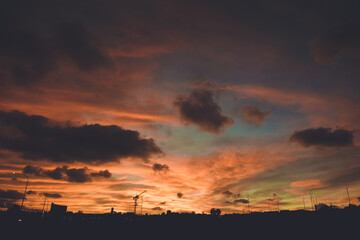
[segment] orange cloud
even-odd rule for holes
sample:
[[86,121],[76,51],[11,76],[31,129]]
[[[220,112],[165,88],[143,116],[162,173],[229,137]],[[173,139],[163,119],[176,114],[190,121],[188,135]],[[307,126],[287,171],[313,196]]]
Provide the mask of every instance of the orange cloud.
[[305,179],[307,180],[296,181],[292,182],[291,185],[293,187],[308,189],[313,189],[322,188],[326,186],[326,184],[322,182],[318,179]]

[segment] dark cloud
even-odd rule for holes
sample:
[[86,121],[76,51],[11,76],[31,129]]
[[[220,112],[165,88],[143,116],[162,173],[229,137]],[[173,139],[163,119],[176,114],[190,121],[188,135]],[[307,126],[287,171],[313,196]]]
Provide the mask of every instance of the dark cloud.
[[153,208],[152,209],[152,210],[157,211],[161,211],[163,209],[160,207],[155,207]]
[[162,202],[158,203],[161,205],[166,205],[166,201]]
[[78,183],[87,182],[91,182],[91,176],[88,172],[88,170],[87,168],[83,168],[75,169],[76,168],[68,169],[67,167],[63,167],[63,171],[67,176],[67,181],[72,182],[80,182]]
[[335,27],[326,32],[319,37],[312,41],[311,45],[314,56],[316,62],[324,64],[335,64],[344,58],[350,58],[360,60],[360,24],[348,24]]
[[226,197],[230,197],[235,198],[233,199],[240,198],[241,197],[241,193],[232,193],[231,191],[227,190],[228,191],[224,191],[222,194],[226,196]]
[[245,122],[256,125],[258,127],[262,125],[266,117],[268,117],[271,113],[271,111],[262,111],[258,108],[259,107],[246,105],[246,106],[241,107],[240,110],[241,115]]
[[162,164],[156,163],[154,164],[153,164],[152,168],[155,173],[167,173],[169,170],[169,166],[165,164]]
[[179,192],[178,194],[177,192],[177,196],[180,200],[183,196],[183,193]]
[[43,193],[40,195],[42,195],[48,198],[60,198],[63,196],[61,194],[55,193]]
[[101,171],[97,172],[91,173],[91,176],[94,177],[100,177],[109,178],[113,175],[107,170],[103,170],[105,171],[99,170]]
[[107,67],[111,65],[111,61],[99,48],[95,42],[93,37],[87,29],[82,24],[78,23],[63,23],[57,28],[56,35],[56,39],[58,43],[59,48],[61,52],[66,54],[77,66],[80,70],[89,71],[93,70],[99,67]]
[[228,197],[232,196],[234,194],[232,192],[227,190],[228,191],[224,191],[223,194],[224,195]]
[[238,203],[243,204],[247,204],[250,202],[246,199],[236,199],[232,201],[225,201],[226,204],[235,205],[240,204]]
[[30,190],[25,193],[28,195],[35,195],[38,193],[35,191]]
[[44,172],[42,168],[29,165],[28,165],[24,167],[23,172],[25,174],[31,174],[37,176],[42,176]]
[[214,100],[213,92],[206,90],[200,89],[196,89],[191,92],[189,96],[180,95],[175,99],[174,104],[175,107],[178,108],[182,121],[186,124],[194,124],[199,127],[202,131],[218,134],[226,127],[233,123],[232,119],[222,114],[222,110],[220,106]]
[[33,32],[27,29],[12,29],[10,27],[4,27],[0,25],[0,29],[2,33],[0,39],[0,66],[1,82],[12,83],[19,85],[25,85],[25,86],[38,81],[43,78],[51,71],[55,68],[56,63],[54,61],[53,53],[51,46],[46,38],[35,32]]
[[142,184],[126,183],[122,183],[118,184],[115,184],[108,187],[108,189],[115,190],[130,190],[139,189],[137,190],[146,189],[150,189],[154,188],[154,186]]
[[15,190],[1,190],[0,188],[0,199],[1,199],[18,200],[23,198],[23,193],[21,193]]
[[31,174],[40,177],[49,177],[56,180],[64,180],[70,182],[76,182],[81,183],[86,182],[90,182],[92,181],[92,177],[100,177],[109,178],[111,177],[111,173],[107,170],[96,172],[91,172],[91,170],[87,168],[68,168],[68,166],[58,167],[52,170],[45,170],[39,167],[31,166],[32,165],[28,165],[24,167],[23,172],[25,174]]
[[78,22],[64,22],[55,24],[44,34],[44,30],[39,27],[30,26],[26,24],[8,26],[0,25],[1,36],[0,39],[0,54],[1,52],[0,62],[1,66],[0,71],[2,78],[0,81],[7,81],[7,83],[13,83],[26,86],[40,81],[46,77],[52,72],[58,70],[58,66],[70,63],[74,65],[81,71],[92,71],[100,67],[112,67],[112,60],[105,54],[100,45],[84,25]]
[[306,130],[295,131],[290,138],[290,142],[295,142],[305,147],[315,146],[316,147],[343,147],[353,145],[353,132],[345,129],[337,129],[333,131],[331,128],[311,128]]
[[250,202],[246,199],[237,199],[233,201],[235,202],[233,203],[242,203],[246,204]]
[[54,179],[57,180],[65,180],[66,178],[66,174],[64,170],[66,169],[58,167],[56,169],[52,170],[50,170],[44,171],[44,175]]
[[21,153],[24,159],[39,160],[44,159],[55,162],[72,162],[76,161],[96,164],[100,164],[108,162],[116,162],[119,158],[134,157],[143,159],[145,162],[152,154],[161,154],[162,152],[153,139],[142,139],[138,131],[126,130],[114,125],[109,126],[105,126],[97,124],[88,125],[74,126],[68,124],[64,126],[51,122],[48,118],[36,115],[26,115],[25,113],[17,111],[7,112],[0,111],[0,148],[9,150]]

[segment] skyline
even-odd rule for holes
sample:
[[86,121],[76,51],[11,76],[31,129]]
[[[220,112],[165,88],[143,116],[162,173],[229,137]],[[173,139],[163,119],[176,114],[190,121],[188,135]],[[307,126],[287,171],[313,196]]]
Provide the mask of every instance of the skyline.
[[344,207],[348,205],[347,184],[352,204],[360,204],[360,119],[359,94],[360,28],[359,3],[355,1],[304,1],[300,2],[276,1],[163,1],[77,1],[2,1],[0,8],[0,204],[21,204],[26,178],[13,176],[13,172],[25,173],[29,178],[28,193],[24,202],[26,208],[42,209],[44,196],[56,204],[67,205],[69,211],[89,213],[108,213],[112,207],[119,212],[132,212],[134,196],[144,191],[144,213],[155,214],[168,210],[204,212],[214,208],[227,212],[238,212],[248,208],[248,195],[252,211],[267,211],[274,201],[281,210],[297,210],[310,205],[310,192],[321,202]]

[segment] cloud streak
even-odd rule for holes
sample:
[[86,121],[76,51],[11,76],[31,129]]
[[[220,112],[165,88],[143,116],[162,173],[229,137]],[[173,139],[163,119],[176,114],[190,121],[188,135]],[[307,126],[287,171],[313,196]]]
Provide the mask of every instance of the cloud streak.
[[107,170],[96,172],[89,172],[92,171],[87,168],[69,168],[68,166],[58,167],[52,170],[45,170],[40,167],[30,166],[32,165],[28,165],[24,167],[23,172],[25,174],[31,174],[38,177],[48,177],[57,180],[64,180],[70,182],[75,182],[80,183],[91,182],[93,177],[98,177],[109,178],[111,177],[111,173]]

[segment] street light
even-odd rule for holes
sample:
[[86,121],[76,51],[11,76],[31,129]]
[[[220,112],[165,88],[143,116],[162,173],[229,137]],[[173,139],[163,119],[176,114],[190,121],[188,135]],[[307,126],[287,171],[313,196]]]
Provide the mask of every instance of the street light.
[[[42,219],[44,216],[45,211],[44,213],[44,211],[47,197],[46,196],[44,193],[42,193],[44,197],[44,202],[42,210]],[[41,197],[40,199],[42,199]]]
[[25,176],[27,179],[27,180],[24,193],[23,195],[22,204],[21,202],[20,212],[22,210],[23,204],[25,197],[28,184],[29,180],[28,176],[22,173],[13,172],[13,174],[16,174]]

